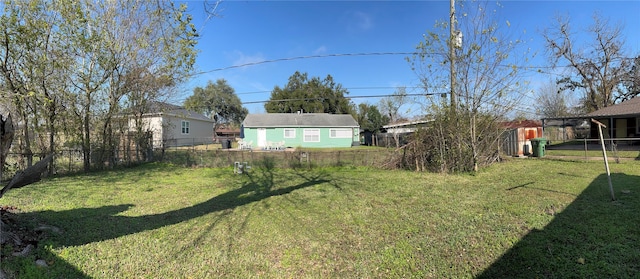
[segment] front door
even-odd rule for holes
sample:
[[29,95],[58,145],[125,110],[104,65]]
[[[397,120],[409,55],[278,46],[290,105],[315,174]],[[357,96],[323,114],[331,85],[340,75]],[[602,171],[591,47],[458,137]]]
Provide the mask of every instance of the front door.
[[627,133],[627,119],[616,119],[616,123],[615,130],[616,130],[615,135],[616,138],[625,138],[628,136]]
[[266,129],[264,128],[258,128],[257,133],[257,146],[260,147],[265,147],[267,142],[266,135]]

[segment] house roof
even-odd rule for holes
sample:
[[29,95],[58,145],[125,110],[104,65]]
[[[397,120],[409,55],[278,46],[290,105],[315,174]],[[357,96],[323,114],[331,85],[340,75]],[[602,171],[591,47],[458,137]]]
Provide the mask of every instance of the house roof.
[[146,116],[152,116],[167,115],[184,118],[205,121],[214,123],[215,121],[199,113],[185,109],[184,107],[162,102],[153,102],[149,104],[149,113],[146,114]]
[[596,117],[619,116],[623,116],[640,115],[640,97],[637,97],[630,99],[620,103],[597,110],[586,115],[586,116],[591,117]]
[[517,121],[512,121],[502,122],[501,125],[502,127],[507,129],[524,128],[529,128],[542,127],[542,123],[540,121],[532,120],[515,120]]
[[235,128],[223,126],[221,127],[217,127],[219,128],[215,129],[216,133],[223,134],[238,134],[240,133],[240,129],[239,128]]
[[308,113],[269,113],[265,114],[251,114],[247,115],[243,122],[243,127],[359,127],[359,125],[351,115],[347,114]]
[[386,129],[393,128],[413,127],[428,123],[434,121],[432,120],[415,120],[417,121],[412,121],[400,122],[392,124],[385,125],[382,127]]

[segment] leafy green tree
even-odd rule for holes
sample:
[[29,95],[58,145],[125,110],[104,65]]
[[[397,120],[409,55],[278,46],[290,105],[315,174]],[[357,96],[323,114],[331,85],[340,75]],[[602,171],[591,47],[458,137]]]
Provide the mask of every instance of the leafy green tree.
[[334,82],[333,78],[329,75],[322,80],[318,77],[314,77],[309,80],[307,73],[301,73],[297,71],[289,78],[287,85],[283,88],[276,86],[271,93],[270,101],[265,104],[265,111],[272,113],[292,113],[300,111],[313,113],[350,114],[353,110],[353,104],[345,96],[349,92],[340,85]]
[[[184,5],[176,6],[170,1],[139,1],[135,0],[105,1],[80,0],[74,1],[16,0],[2,0],[0,19],[0,78],[5,89],[0,92],[3,105],[9,106],[21,128],[15,134],[20,136],[19,152],[26,154],[30,166],[32,150],[37,142],[41,152],[54,152],[57,131],[68,131],[65,139],[80,143],[84,157],[84,170],[90,170],[91,158],[104,152],[109,158],[98,158],[95,162],[103,162],[108,159],[114,162],[114,149],[120,142],[116,135],[125,133],[123,126],[113,127],[113,118],[126,108],[130,110],[147,107],[145,102],[166,100],[176,90],[170,90],[188,78],[195,62],[197,34]],[[43,140],[41,135],[48,135],[50,141]]]
[[381,130],[383,126],[389,123],[389,118],[385,115],[381,114],[376,105],[371,105],[364,103],[360,103],[358,106],[356,118],[362,130],[371,132],[375,134]]
[[241,102],[234,90],[224,79],[219,79],[214,83],[209,81],[204,88],[196,87],[193,92],[193,95],[187,98],[184,103],[185,108],[197,112],[201,113],[215,121],[216,125],[226,123],[238,125],[242,122],[248,113],[247,109],[243,107]]
[[[58,113],[60,96],[53,94],[56,90],[56,85],[63,84],[65,79],[60,75],[64,58],[59,55],[63,50],[57,42],[61,40],[59,34],[56,30],[56,22],[60,19],[59,14],[47,12],[54,7],[52,2],[35,0],[30,2],[20,1],[4,1],[4,11],[0,16],[0,26],[3,31],[0,35],[0,55],[2,62],[0,70],[4,85],[7,89],[2,91],[2,101],[15,112],[16,118],[23,128],[16,133],[21,139],[17,145],[18,151],[26,155],[27,166],[32,166],[33,149],[39,148],[42,153],[51,153],[55,151],[55,147],[52,143],[56,133],[54,124]],[[46,140],[41,136],[48,132],[49,148],[45,144]]]
[[365,143],[375,145],[376,135],[379,133],[383,126],[389,123],[389,118],[381,113],[378,109],[376,105],[370,105],[366,103],[360,103],[357,107],[354,117],[358,122],[362,131],[365,132],[365,137],[372,137],[365,139]]

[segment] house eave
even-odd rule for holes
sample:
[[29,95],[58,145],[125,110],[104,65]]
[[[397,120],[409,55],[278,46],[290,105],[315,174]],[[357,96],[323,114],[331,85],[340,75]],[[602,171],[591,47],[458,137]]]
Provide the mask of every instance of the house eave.
[[206,122],[214,123],[216,122],[210,119],[206,119],[188,116],[189,115],[170,113],[162,112],[160,113],[153,113],[143,114],[142,117],[144,118],[161,117],[166,116],[178,118],[193,120],[196,120]]
[[351,125],[343,126],[329,126],[323,125],[319,126],[309,125],[271,125],[255,126],[251,126],[243,125],[244,128],[359,128],[360,126]]

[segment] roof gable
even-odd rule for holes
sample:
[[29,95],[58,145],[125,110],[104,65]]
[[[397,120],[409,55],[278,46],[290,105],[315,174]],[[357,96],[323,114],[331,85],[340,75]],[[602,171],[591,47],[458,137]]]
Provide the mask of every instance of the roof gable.
[[625,101],[611,106],[606,107],[590,113],[586,115],[590,117],[607,116],[617,116],[636,115],[640,114],[640,97],[636,97]]
[[534,120],[516,120],[514,121],[508,121],[500,123],[501,126],[506,129],[527,128],[533,128],[542,127],[542,123],[540,121]]
[[264,114],[250,114],[244,119],[243,124],[244,127],[359,127],[359,125],[351,115],[347,114],[308,113],[268,113]]
[[209,122],[214,122],[213,120],[199,113],[185,109],[184,107],[162,102],[152,102],[149,106],[149,113],[146,113],[145,116],[152,117],[164,115],[170,116],[204,121]]

